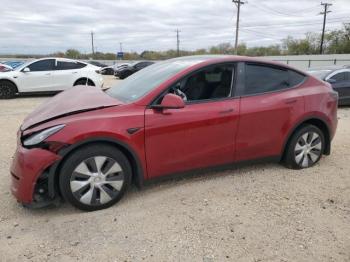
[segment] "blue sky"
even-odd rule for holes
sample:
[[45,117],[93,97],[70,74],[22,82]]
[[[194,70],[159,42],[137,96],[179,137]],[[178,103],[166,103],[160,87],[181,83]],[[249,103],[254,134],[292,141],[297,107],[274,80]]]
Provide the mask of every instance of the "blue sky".
[[[188,50],[204,48],[224,42],[234,42],[234,33],[236,9],[231,0],[111,0],[93,0],[87,1],[77,0],[44,1],[32,0],[0,0],[0,54],[28,53],[33,54],[45,54],[57,51],[64,51],[69,48],[75,48],[83,52],[91,52],[90,35],[92,29],[95,34],[95,45],[99,51],[116,53],[119,49],[119,43],[122,42],[124,51],[163,50],[176,48],[176,29],[180,28],[181,49]],[[242,6],[240,40],[250,46],[277,44],[288,35],[298,38],[303,37],[306,32],[320,32],[322,27],[322,16],[318,14],[323,10],[319,0],[249,0],[247,4]],[[329,0],[333,4],[328,19],[327,30],[341,28],[343,22],[350,22],[350,0]]]

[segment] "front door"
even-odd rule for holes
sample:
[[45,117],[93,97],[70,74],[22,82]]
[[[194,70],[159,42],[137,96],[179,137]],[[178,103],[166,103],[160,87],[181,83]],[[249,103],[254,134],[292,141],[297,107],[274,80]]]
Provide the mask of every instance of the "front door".
[[180,172],[188,170],[224,164],[233,162],[234,158],[234,141],[237,130],[239,113],[239,99],[232,97],[232,84],[234,77],[234,65],[222,65],[208,68],[192,74],[170,88],[168,92],[174,92],[173,88],[178,88],[177,92],[185,98],[186,104],[185,108],[181,109],[146,109],[145,114],[145,141],[147,165],[148,173],[150,177],[157,177],[162,175]]
[[32,63],[26,67],[31,71],[25,72],[22,70],[18,78],[19,84],[21,90],[19,91],[29,92],[52,91],[53,80],[52,79],[54,72],[55,59],[46,59],[42,60]]
[[338,92],[339,96],[339,104],[343,104],[350,103],[350,72],[346,71],[344,71],[336,74],[330,78],[333,81],[332,84],[333,89]]

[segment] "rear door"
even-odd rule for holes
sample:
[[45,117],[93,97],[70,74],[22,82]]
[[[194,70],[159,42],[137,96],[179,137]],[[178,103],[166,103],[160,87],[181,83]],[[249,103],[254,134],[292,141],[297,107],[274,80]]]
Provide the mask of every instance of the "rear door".
[[52,77],[53,77],[55,63],[55,59],[46,59],[44,60],[36,61],[26,67],[31,71],[27,72],[24,72],[23,69],[18,77],[19,86],[20,92],[36,92],[49,91],[53,91],[53,81]]
[[236,160],[239,161],[269,157],[279,156],[281,152],[287,132],[290,130],[291,126],[304,111],[304,101],[302,91],[295,87],[304,81],[305,76],[301,74],[284,68],[271,66],[266,64],[247,63],[245,66],[245,83],[240,91],[241,97],[240,116],[240,120],[236,144]]
[[57,59],[54,75],[53,73],[53,88],[58,91],[59,90],[65,90],[72,87],[77,79],[81,77],[89,77],[86,75],[81,75],[82,70],[80,69],[86,66],[86,64],[75,61]]

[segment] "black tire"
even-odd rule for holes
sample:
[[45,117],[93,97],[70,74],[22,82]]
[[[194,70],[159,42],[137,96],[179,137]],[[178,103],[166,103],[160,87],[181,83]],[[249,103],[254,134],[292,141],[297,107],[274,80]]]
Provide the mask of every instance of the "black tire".
[[[116,148],[112,146],[104,144],[93,144],[78,149],[72,153],[64,162],[59,174],[59,185],[60,191],[64,199],[77,208],[86,211],[93,211],[107,208],[118,202],[124,195],[131,182],[132,174],[132,170],[129,162],[126,156]],[[113,180],[108,180],[106,177],[104,182],[96,182],[99,172],[94,171],[99,170],[96,158],[106,158],[105,162],[100,166],[101,173],[106,173],[102,171],[103,167],[107,173],[114,167],[113,160],[118,164],[121,169],[122,170],[115,173],[111,173]],[[77,172],[77,170],[83,163],[93,176],[87,175]],[[108,183],[118,182],[123,181],[119,191]],[[72,187],[81,181],[87,184],[73,191]],[[110,197],[109,201],[101,204],[105,192]],[[88,164],[95,162],[95,166]],[[110,166],[109,161],[113,161]],[[86,197],[88,194],[92,198]],[[89,202],[88,204],[82,202]],[[108,177],[109,175],[104,176]]]
[[0,99],[10,99],[14,98],[17,92],[17,88],[16,87],[12,82],[3,80],[1,81],[0,82]]
[[[325,140],[323,132],[317,127],[313,125],[309,124],[303,125],[295,131],[287,145],[283,161],[286,167],[293,169],[300,169],[307,168],[311,167],[317,163],[323,155],[325,147]],[[317,134],[314,140],[314,135],[312,134]],[[303,146],[303,141],[306,143]]]
[[86,85],[86,81],[87,81],[87,85],[90,86],[95,86],[95,85],[89,78],[88,81],[85,79],[81,79],[77,81],[74,83],[74,86],[81,85]]

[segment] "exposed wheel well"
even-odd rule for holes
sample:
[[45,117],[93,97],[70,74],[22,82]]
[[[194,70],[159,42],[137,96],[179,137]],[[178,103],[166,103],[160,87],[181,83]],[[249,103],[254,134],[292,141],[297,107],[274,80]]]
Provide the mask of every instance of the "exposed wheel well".
[[87,80],[88,82],[88,83],[94,86],[96,86],[94,82],[90,79],[85,77],[81,78],[80,78],[75,81],[73,85],[74,86],[79,82],[81,81],[85,83],[86,83]]
[[139,187],[141,187],[143,183],[143,173],[141,165],[138,161],[136,155],[132,152],[126,146],[112,140],[97,140],[93,141],[88,141],[80,144],[67,152],[63,153],[63,157],[58,164],[54,169],[54,170],[49,178],[49,191],[52,198],[56,192],[60,193],[58,185],[59,181],[59,174],[63,164],[66,159],[78,149],[89,145],[97,144],[102,145],[100,144],[108,145],[112,146],[120,150],[127,158],[131,166],[132,170],[132,183]]
[[306,120],[298,125],[289,136],[287,142],[288,143],[285,143],[284,149],[282,157],[284,157],[286,153],[286,150],[295,132],[303,126],[309,124],[313,125],[317,127],[323,132],[325,139],[325,148],[323,154],[328,155],[330,154],[331,146],[331,141],[330,136],[329,129],[327,125],[323,120],[316,118],[313,118]]
[[12,81],[7,79],[0,79],[0,82],[6,82],[10,83],[14,85],[16,89],[16,93],[18,93],[18,88],[16,84]]

